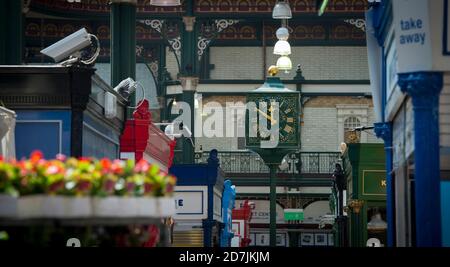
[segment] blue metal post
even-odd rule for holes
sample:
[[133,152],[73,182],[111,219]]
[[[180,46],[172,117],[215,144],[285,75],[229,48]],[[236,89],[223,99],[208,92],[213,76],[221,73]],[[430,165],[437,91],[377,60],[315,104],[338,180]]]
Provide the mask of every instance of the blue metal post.
[[207,219],[203,220],[204,238],[204,247],[213,247],[213,228],[216,223],[214,219],[214,187],[216,183],[218,174],[219,162],[218,155],[218,151],[214,148],[210,153],[208,160],[207,159],[208,165],[208,180],[207,184],[208,188],[208,202]]
[[442,245],[441,228],[440,170],[439,124],[439,96],[443,86],[443,74],[439,72],[417,72],[413,73],[400,74],[398,83],[402,91],[412,97],[414,114],[415,148],[414,153],[415,175],[415,200],[416,222],[416,245],[419,247],[438,247]]
[[386,162],[386,202],[387,228],[387,243],[388,247],[395,247],[395,218],[394,209],[395,193],[393,189],[393,178],[391,173],[393,168],[393,152],[392,145],[393,147],[392,132],[392,124],[388,122],[383,123],[374,123],[376,136],[383,139],[384,143]]

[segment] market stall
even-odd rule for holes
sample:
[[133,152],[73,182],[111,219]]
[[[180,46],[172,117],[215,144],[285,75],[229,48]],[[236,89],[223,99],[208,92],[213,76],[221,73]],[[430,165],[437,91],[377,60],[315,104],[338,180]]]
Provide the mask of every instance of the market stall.
[[138,108],[133,112],[133,118],[126,121],[124,132],[121,138],[120,145],[121,159],[133,159],[137,161],[143,159],[150,163],[155,164],[161,167],[161,169],[167,172],[173,162],[174,152],[176,141],[171,139],[152,122],[151,114],[149,111],[149,104],[148,100],[144,100],[138,104]]
[[0,92],[0,102],[6,107],[16,113],[15,142],[16,157],[19,159],[28,157],[35,150],[40,150],[46,158],[54,158],[58,153],[76,157],[88,156],[90,157],[115,159],[119,158],[119,138],[124,126],[127,101],[96,74],[94,68],[82,66],[40,65],[6,65],[0,67],[0,81],[2,85]]
[[232,238],[229,230],[222,230],[231,228],[231,220],[230,213],[234,205],[234,195],[235,193],[230,181],[224,181],[224,175],[219,166],[219,162],[217,158],[217,151],[213,150],[210,154],[207,164],[187,164],[173,165],[170,170],[170,173],[177,177],[177,184],[175,190],[176,213],[174,217],[173,234],[173,246],[178,247],[210,247],[227,246]]
[[233,209],[232,216],[233,220],[232,224],[233,233],[234,231],[234,236],[232,240],[232,247],[248,247],[251,241],[250,237],[249,224],[251,220],[252,216],[251,207],[248,200],[245,200],[237,209]]
[[[269,246],[269,212],[270,202],[267,200],[252,200],[250,204],[251,214],[252,212],[251,219],[249,223],[249,237],[250,241],[249,246]],[[289,247],[289,237],[288,232],[289,230],[285,222],[284,217],[284,211],[282,206],[278,202],[276,206],[277,240],[277,246]],[[246,200],[236,200],[236,206],[239,207],[244,204]]]
[[384,148],[382,144],[349,144],[342,157],[343,168],[347,183],[346,202],[349,221],[348,226],[348,239],[351,247],[380,246],[386,246],[387,238],[386,207],[386,182],[385,159]]

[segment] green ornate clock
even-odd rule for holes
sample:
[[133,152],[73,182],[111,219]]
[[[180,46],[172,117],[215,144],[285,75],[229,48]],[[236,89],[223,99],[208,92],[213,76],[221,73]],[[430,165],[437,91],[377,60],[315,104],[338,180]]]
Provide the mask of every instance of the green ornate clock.
[[262,144],[271,141],[277,146],[271,148],[290,148],[294,149],[299,147],[300,143],[299,122],[299,92],[293,91],[284,87],[279,78],[275,77],[268,77],[263,86],[255,90],[248,93],[247,98],[246,129],[246,147],[253,150],[263,149]]

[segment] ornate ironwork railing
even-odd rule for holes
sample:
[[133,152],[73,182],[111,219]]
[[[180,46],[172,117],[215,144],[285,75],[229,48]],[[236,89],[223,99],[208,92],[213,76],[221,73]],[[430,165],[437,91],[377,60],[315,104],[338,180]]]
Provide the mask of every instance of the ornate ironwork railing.
[[[336,164],[339,160],[340,156],[340,152],[300,152],[296,153],[292,153],[285,157],[286,161],[280,168],[279,173],[302,174],[332,174]],[[250,151],[219,151],[218,156],[221,168],[226,173],[241,173],[248,174],[269,173],[269,170],[262,159],[259,155]],[[196,163],[202,163],[206,162],[209,155],[209,152],[196,152]]]

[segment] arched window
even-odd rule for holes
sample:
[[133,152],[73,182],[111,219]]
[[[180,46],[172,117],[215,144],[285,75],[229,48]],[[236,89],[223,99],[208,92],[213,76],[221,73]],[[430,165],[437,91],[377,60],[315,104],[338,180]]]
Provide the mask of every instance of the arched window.
[[353,131],[356,127],[360,127],[361,125],[360,120],[356,117],[348,117],[344,122],[344,134],[345,142],[348,143],[360,143],[361,133],[360,131]]

